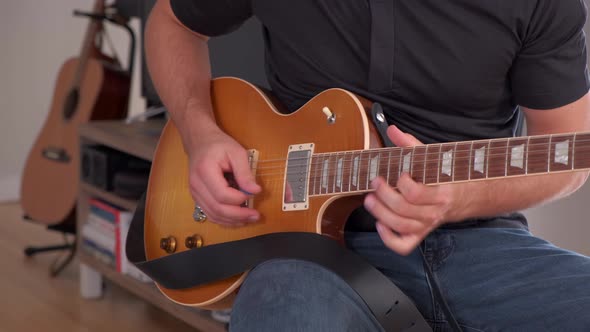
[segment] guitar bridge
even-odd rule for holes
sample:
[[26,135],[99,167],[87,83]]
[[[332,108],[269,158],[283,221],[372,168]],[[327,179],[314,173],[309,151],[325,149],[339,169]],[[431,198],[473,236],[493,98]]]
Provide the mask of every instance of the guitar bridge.
[[42,150],[42,156],[47,159],[58,162],[65,163],[69,162],[71,158],[65,150],[61,148],[53,147],[48,147]]
[[[256,174],[257,170],[259,155],[258,151],[254,149],[250,149],[249,151],[248,149],[248,159],[251,171],[256,179]],[[251,197],[243,203],[242,206],[244,207],[253,208],[253,196],[249,196]]]
[[[256,178],[256,170],[258,162],[259,152],[253,149],[248,151],[248,159],[251,171]],[[224,176],[229,186],[233,188],[245,192],[240,189],[232,173],[224,173]],[[247,207],[252,208],[253,206],[253,197],[250,198],[244,202],[239,206],[243,207]]]

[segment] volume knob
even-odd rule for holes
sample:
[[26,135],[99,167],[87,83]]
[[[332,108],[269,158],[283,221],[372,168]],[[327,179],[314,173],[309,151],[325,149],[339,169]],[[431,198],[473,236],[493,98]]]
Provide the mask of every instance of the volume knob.
[[185,246],[190,249],[197,248],[201,248],[203,245],[203,240],[201,236],[196,234],[186,238],[185,242]]
[[169,254],[174,253],[176,250],[177,246],[177,242],[175,237],[174,236],[170,236],[166,238],[162,238],[160,241],[160,248],[167,252]]

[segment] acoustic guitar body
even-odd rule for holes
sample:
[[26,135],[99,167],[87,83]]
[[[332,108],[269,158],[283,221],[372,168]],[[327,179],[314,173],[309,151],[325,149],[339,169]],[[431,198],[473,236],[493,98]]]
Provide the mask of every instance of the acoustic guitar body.
[[23,173],[21,185],[21,204],[25,214],[37,222],[48,224],[58,224],[73,213],[78,192],[80,165],[80,148],[78,134],[78,126],[91,120],[118,119],[124,118],[127,113],[129,86],[129,78],[126,73],[109,67],[95,58],[90,58],[86,61],[79,89],[72,88],[79,62],[78,57],[67,60],[62,66],[57,78],[50,110],[44,124],[29,153]]
[[[259,235],[280,232],[313,232],[341,240],[346,217],[360,204],[359,195],[322,195],[310,197],[304,209],[285,211],[283,201],[285,186],[285,168],[290,148],[313,145],[313,153],[331,152],[379,147],[378,135],[369,124],[365,110],[371,105],[347,91],[339,89],[325,90],[294,113],[287,115],[283,114],[264,92],[243,80],[232,78],[219,78],[212,81],[212,98],[215,117],[219,126],[248,150],[256,151],[254,172],[257,181],[263,188],[262,193],[254,197],[250,204],[261,213],[261,221],[244,227],[232,228],[220,226],[209,220],[198,222],[192,218],[195,204],[189,191],[188,162],[179,134],[172,122],[168,122],[164,129],[154,156],[146,200],[145,223],[145,243],[147,259],[151,260],[170,255],[161,246],[162,240],[173,237],[176,243],[175,253],[187,250],[200,250],[187,248],[187,238],[198,236],[202,241],[203,246],[234,241]],[[212,309],[230,307],[236,293],[247,273],[232,278],[188,289],[167,289],[158,284],[159,288],[171,301],[186,305]],[[327,107],[335,116],[335,121],[330,121],[324,111]],[[214,264],[231,264],[231,262],[210,262]],[[179,270],[170,273],[183,273]]]

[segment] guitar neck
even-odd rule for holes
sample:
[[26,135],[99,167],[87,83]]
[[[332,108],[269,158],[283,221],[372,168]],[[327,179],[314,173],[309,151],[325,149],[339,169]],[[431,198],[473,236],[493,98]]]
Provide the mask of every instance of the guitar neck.
[[590,133],[561,134],[435,144],[403,148],[398,147],[333,153],[321,153],[312,155],[308,191],[309,196],[339,193],[365,192],[371,190],[370,181],[380,175],[390,184],[395,187],[400,175],[408,172],[416,182],[430,185],[542,174],[590,169]]
[[[85,33],[84,40],[81,49],[80,53],[78,66],[74,78],[73,87],[79,88],[81,84],[88,59],[91,57],[92,53],[95,49],[96,37],[102,28],[102,24],[100,21],[90,18],[90,22]],[[105,9],[105,0],[96,0],[92,12],[94,14],[100,14],[104,13]]]

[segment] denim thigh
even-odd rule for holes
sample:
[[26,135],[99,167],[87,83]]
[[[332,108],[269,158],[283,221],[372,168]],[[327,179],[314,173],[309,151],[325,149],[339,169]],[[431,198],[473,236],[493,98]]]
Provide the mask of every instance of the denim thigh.
[[[590,261],[588,257],[556,247],[550,243],[534,236],[524,229],[490,228],[469,228],[465,229],[439,229],[428,235],[422,246],[426,260],[433,270],[451,310],[464,331],[590,331]],[[233,309],[230,330],[238,331],[377,331],[381,329],[369,310],[355,292],[337,276],[325,269],[312,263],[293,260],[272,260],[253,269],[241,289]],[[427,278],[419,249],[407,256],[398,255],[383,245],[376,232],[348,232],[346,236],[346,244],[380,270],[411,298],[435,331],[450,331],[450,326],[432,294],[432,281]]]
[[450,243],[452,250],[444,255],[428,255],[449,304],[460,322],[483,331],[590,331],[590,258],[555,246],[523,229],[473,228],[475,229],[439,230],[425,241],[426,250],[438,242]]
[[357,332],[383,331],[378,322],[358,294],[338,276],[330,271],[314,263],[304,261],[288,259],[277,259],[265,262],[253,269],[245,280],[238,294],[232,310],[230,325],[230,331],[332,331],[336,332],[345,331]]
[[[481,228],[441,229],[432,232],[420,247],[439,284],[446,301],[463,331],[590,331],[590,258],[558,247],[540,238],[533,236],[527,229],[509,228]],[[432,283],[425,272],[422,257],[418,249],[406,257],[398,255],[385,247],[376,233],[347,233],[347,246],[353,249],[379,269],[409,296],[435,331],[451,331],[450,326],[440,306],[433,296]]]

